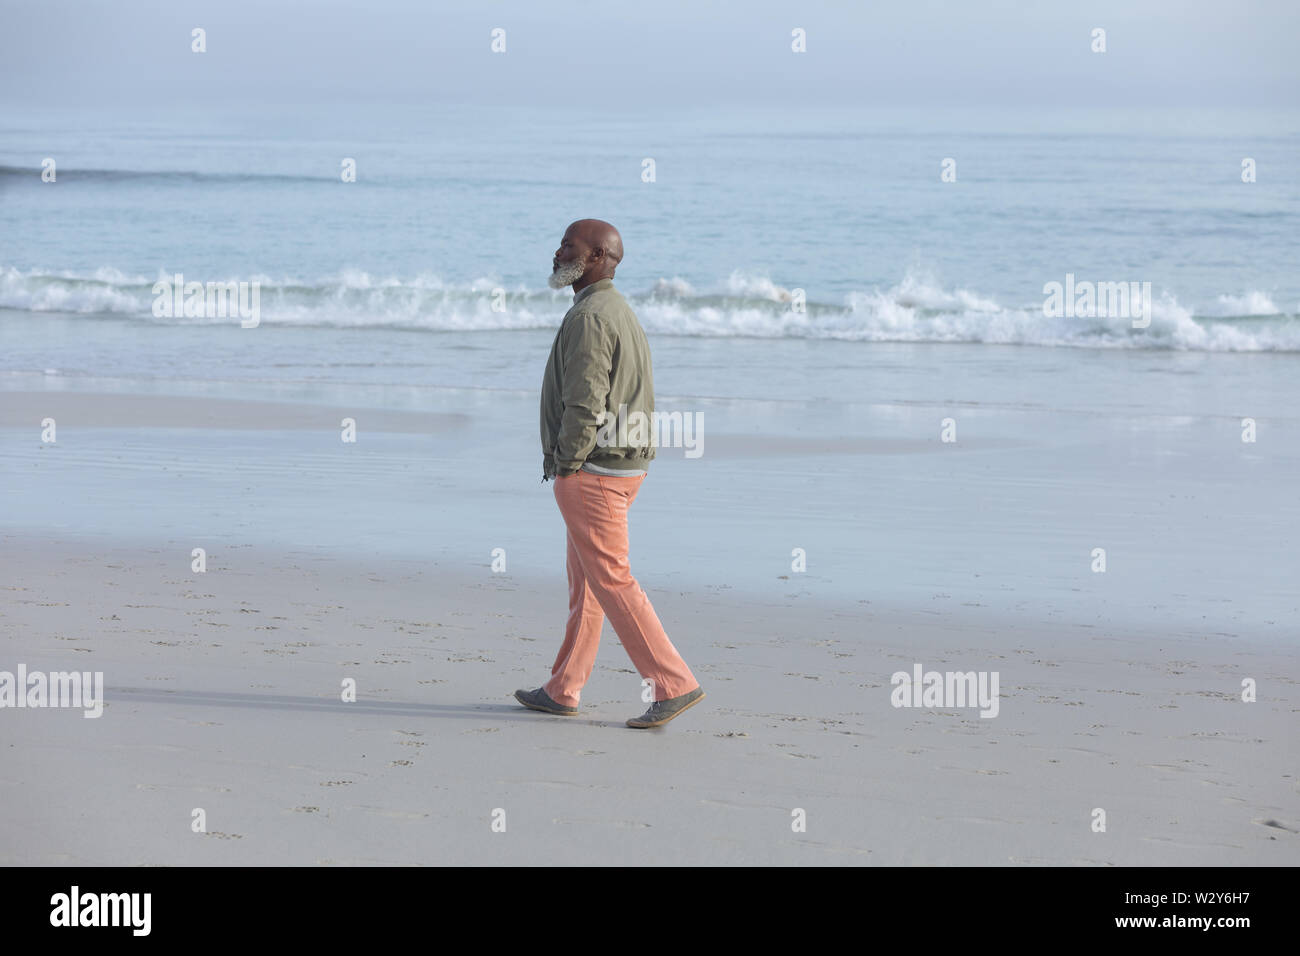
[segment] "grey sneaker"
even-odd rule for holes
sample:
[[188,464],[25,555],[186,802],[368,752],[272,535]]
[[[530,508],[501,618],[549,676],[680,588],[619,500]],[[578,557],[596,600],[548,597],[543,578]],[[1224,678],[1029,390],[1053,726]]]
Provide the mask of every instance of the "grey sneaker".
[[546,694],[542,687],[535,690],[516,690],[514,697],[522,704],[528,708],[556,715],[571,716],[579,714],[577,708],[558,704]]
[[639,717],[631,718],[626,721],[627,726],[635,728],[648,728],[660,726],[666,723],[705,697],[705,693],[700,686],[684,695],[652,703],[649,709]]

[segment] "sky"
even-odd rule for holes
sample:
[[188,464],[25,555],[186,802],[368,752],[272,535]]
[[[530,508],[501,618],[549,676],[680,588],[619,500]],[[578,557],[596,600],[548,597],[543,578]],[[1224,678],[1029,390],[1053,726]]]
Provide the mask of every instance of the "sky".
[[[1082,3],[1069,0],[867,0],[598,2],[382,0],[0,0],[0,103],[31,108],[133,108],[277,103],[384,102],[549,107],[583,114],[722,105],[789,108],[848,105],[1077,108],[1084,107],[1293,108],[1300,93],[1300,3],[1295,0],[1122,0]],[[191,30],[206,30],[206,53],[191,52]],[[806,30],[806,53],[791,52],[792,29]],[[491,52],[492,30],[505,29],[505,53]],[[1106,30],[1106,53],[1092,52],[1094,28]]]

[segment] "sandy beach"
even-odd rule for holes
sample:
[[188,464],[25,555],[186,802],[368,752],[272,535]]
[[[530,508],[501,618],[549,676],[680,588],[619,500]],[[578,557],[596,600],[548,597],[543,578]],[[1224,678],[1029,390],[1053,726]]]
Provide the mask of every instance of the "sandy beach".
[[[456,400],[393,425],[373,467],[421,469],[438,513],[473,507],[481,525],[475,546],[410,532],[428,553],[417,557],[378,535],[368,549],[347,530],[350,508],[374,523],[382,503],[353,496],[368,471],[308,464],[349,408],[204,399],[202,414],[165,397],[7,391],[0,406],[11,456],[0,588],[1,669],[103,672],[104,715],[87,720],[78,709],[10,708],[0,713],[5,762],[0,849],[3,864],[169,865],[550,864],[1293,865],[1300,862],[1294,744],[1299,653],[1276,629],[1244,613],[1230,626],[1185,624],[1214,603],[1204,594],[1177,620],[1067,602],[971,600],[982,586],[914,598],[876,583],[855,600],[833,573],[798,575],[714,558],[727,571],[681,573],[694,560],[677,549],[719,547],[743,510],[659,534],[678,462],[657,469],[660,490],[633,519],[633,567],[709,696],[664,729],[636,732],[622,723],[641,710],[640,681],[609,627],[578,718],[550,717],[521,709],[510,695],[547,677],[564,621],[562,527],[547,488],[530,478],[498,514],[533,514],[530,531],[512,536],[472,494],[484,481],[455,442],[479,443]],[[892,673],[925,669],[999,673],[997,717],[969,708],[892,706]],[[225,476],[194,448],[233,462],[270,426],[279,457]],[[845,453],[854,461],[917,456],[886,433]],[[336,520],[334,532],[293,545],[293,500],[301,501],[304,525]],[[753,453],[720,439],[708,458],[722,468]],[[58,445],[40,445],[35,424],[47,410],[61,422]],[[77,493],[100,515],[128,515],[96,530],[78,519]],[[171,521],[173,497],[196,519],[188,528]],[[493,544],[507,548],[506,572],[491,570]],[[192,548],[207,548],[206,572],[191,571]],[[1257,681],[1258,701],[1241,701],[1244,678]],[[196,808],[205,811],[206,833],[190,829]],[[355,680],[356,701],[341,699],[344,680]],[[40,531],[41,519],[76,527]],[[1009,441],[984,454],[1013,454]]]

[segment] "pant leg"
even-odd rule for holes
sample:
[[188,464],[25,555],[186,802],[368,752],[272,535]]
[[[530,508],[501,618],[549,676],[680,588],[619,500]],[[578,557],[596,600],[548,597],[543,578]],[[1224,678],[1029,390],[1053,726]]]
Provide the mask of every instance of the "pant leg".
[[567,571],[569,587],[569,611],[563,643],[552,668],[552,677],[542,688],[556,702],[566,706],[578,706],[581,691],[593,669],[605,615],[588,585],[571,532],[567,536]]
[[579,471],[574,476],[558,479],[555,484],[556,498],[584,573],[586,584],[607,616],[641,676],[653,682],[655,701],[682,696],[700,685],[667,636],[645,592],[632,575],[628,555],[627,512],[645,477],[611,477]]

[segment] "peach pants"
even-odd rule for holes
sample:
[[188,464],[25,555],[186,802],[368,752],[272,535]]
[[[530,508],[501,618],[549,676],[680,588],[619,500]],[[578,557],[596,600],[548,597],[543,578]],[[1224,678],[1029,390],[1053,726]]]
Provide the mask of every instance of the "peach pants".
[[609,620],[640,675],[653,682],[655,701],[682,696],[700,685],[667,636],[645,592],[630,573],[627,512],[646,476],[612,477],[581,471],[554,480],[554,494],[567,528],[567,568],[569,588],[569,610],[564,641],[543,690],[559,704],[577,707],[581,691],[593,668],[605,615]]

